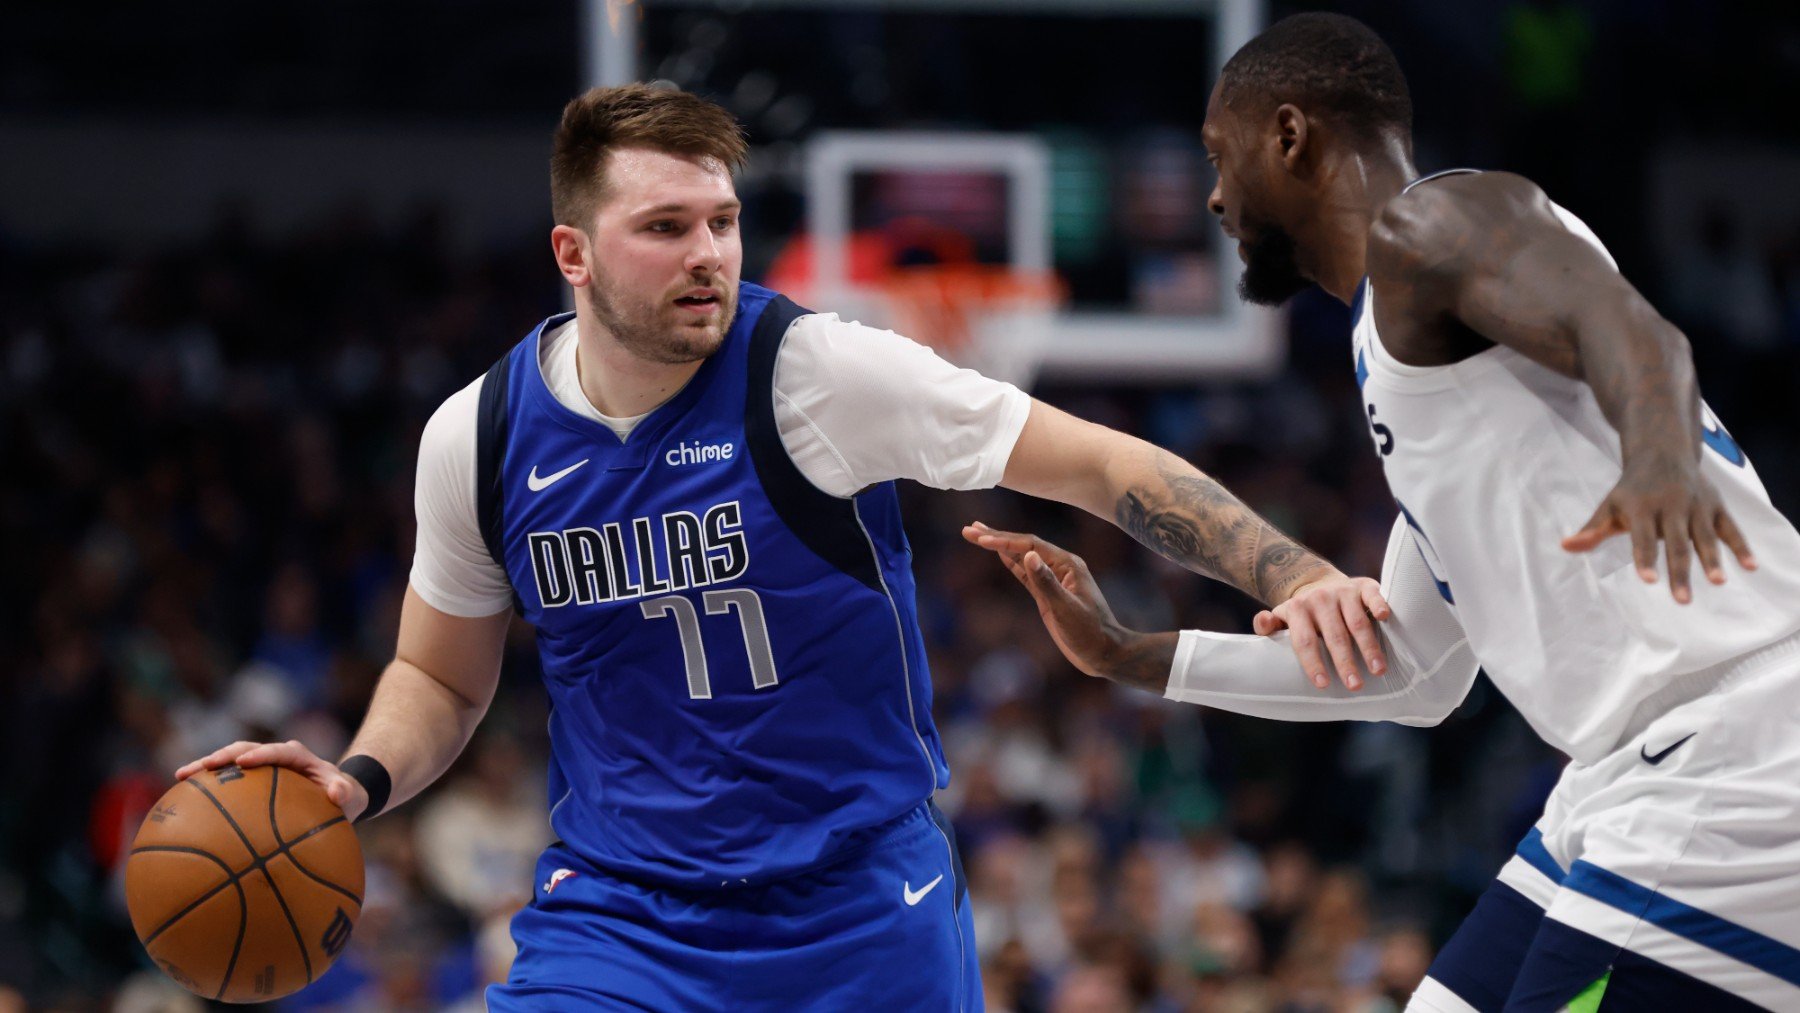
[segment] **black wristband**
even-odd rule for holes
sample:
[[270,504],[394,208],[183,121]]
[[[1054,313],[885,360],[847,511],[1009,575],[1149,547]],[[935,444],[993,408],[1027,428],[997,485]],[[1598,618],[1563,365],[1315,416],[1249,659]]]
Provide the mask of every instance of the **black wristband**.
[[386,805],[391,791],[391,778],[386,768],[374,758],[363,754],[358,754],[347,758],[338,764],[339,771],[361,784],[368,796],[368,805],[352,822],[362,822],[380,813]]

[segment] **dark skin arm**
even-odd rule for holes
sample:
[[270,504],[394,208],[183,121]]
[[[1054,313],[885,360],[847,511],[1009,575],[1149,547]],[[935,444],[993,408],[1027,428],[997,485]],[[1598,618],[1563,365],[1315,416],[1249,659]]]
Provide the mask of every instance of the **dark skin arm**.
[[1582,528],[1562,542],[1567,551],[1588,551],[1615,534],[1629,534],[1639,575],[1652,584],[1659,541],[1666,555],[1672,594],[1679,603],[1690,601],[1690,558],[1696,554],[1710,582],[1723,583],[1719,544],[1722,539],[1746,570],[1756,566],[1751,552],[1711,483],[1700,473],[1701,408],[1689,344],[1680,331],[1660,316],[1597,249],[1564,226],[1539,188],[1521,176],[1484,172],[1434,181],[1389,201],[1369,234],[1367,261],[1378,329],[1389,352],[1406,365],[1442,365],[1459,361],[1498,343],[1562,374],[1586,382],[1622,441],[1622,478]]
[[[976,524],[963,529],[964,538],[996,553],[1019,582],[1029,591],[1054,642],[1069,661],[1083,673],[1159,694],[1166,691],[1179,638],[1178,632],[1143,633],[1122,626],[1106,602],[1083,559],[1055,545],[1031,535],[1001,532]],[[1387,605],[1377,596],[1370,602],[1385,611]],[[1324,677],[1314,676],[1315,684],[1324,687]]]

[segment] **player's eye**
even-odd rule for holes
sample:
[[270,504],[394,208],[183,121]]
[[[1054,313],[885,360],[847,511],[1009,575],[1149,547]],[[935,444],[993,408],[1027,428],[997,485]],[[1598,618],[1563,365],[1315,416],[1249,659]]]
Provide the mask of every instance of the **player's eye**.
[[676,230],[677,226],[675,222],[668,220],[658,220],[650,223],[646,228],[650,231],[664,233],[672,232]]
[[735,224],[735,220],[730,217],[723,217],[715,219],[713,225],[715,229],[722,231],[732,228]]

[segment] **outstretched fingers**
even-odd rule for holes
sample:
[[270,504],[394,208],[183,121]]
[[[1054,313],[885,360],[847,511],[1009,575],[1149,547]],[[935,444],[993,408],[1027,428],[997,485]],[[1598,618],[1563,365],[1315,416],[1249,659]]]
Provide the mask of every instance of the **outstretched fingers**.
[[1757,567],[1757,562],[1747,542],[1737,524],[1727,511],[1720,507],[1714,526],[1720,537],[1736,557],[1740,565],[1747,571],[1754,571]]
[[1679,604],[1689,604],[1692,598],[1689,575],[1693,547],[1690,540],[1688,516],[1679,514],[1663,515],[1658,529],[1663,541],[1672,595]]
[[1565,550],[1573,552],[1589,552],[1609,538],[1627,531],[1609,498],[1596,511],[1578,531],[1564,538],[1561,544]]
[[[1341,606],[1340,613],[1354,643],[1356,651],[1360,653],[1370,673],[1375,676],[1382,676],[1386,670],[1386,658],[1378,635],[1360,594],[1347,594],[1340,601]],[[1353,661],[1351,672],[1355,672]]]
[[1051,565],[1060,570],[1071,563],[1076,557],[1066,550],[1035,535],[998,530],[977,521],[963,528],[964,539],[983,548],[998,552],[1009,552],[1022,557],[1026,553],[1036,551]]
[[1692,541],[1696,557],[1707,580],[1714,585],[1723,584],[1726,578],[1721,564],[1719,552],[1719,539],[1715,526],[1715,519],[1706,514],[1696,514],[1690,520],[1688,533]]
[[235,764],[244,755],[257,748],[260,744],[241,740],[218,749],[179,768],[175,773],[176,780],[184,780],[205,770],[218,769]]
[[1290,622],[1286,625],[1290,632],[1290,645],[1310,681],[1320,690],[1328,688],[1329,679],[1320,651],[1320,639],[1311,623],[1304,622],[1296,624]]

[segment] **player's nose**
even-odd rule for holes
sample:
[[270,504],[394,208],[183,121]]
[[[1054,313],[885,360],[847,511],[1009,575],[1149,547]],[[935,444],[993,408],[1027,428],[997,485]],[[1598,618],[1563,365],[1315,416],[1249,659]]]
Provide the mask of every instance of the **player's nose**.
[[1207,205],[1210,211],[1218,216],[1223,217],[1225,210],[1222,195],[1221,182],[1216,180],[1207,200]]
[[723,265],[723,255],[718,238],[710,229],[695,230],[698,237],[688,250],[684,266],[692,273],[716,273]]

